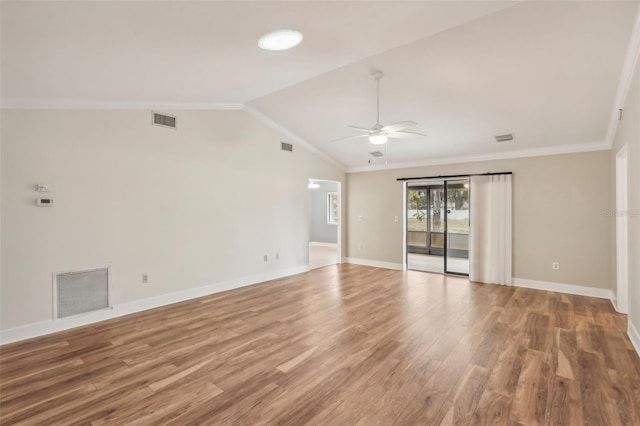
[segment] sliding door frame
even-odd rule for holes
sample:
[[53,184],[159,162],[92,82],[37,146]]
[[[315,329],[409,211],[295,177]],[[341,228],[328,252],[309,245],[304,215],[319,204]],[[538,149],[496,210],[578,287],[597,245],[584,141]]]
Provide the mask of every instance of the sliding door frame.
[[[426,255],[431,255],[431,232],[430,228],[431,222],[431,208],[430,204],[432,188],[443,187],[443,213],[444,217],[443,244],[442,254],[443,260],[443,274],[447,275],[468,276],[468,274],[448,270],[447,260],[449,255],[448,242],[448,199],[449,181],[446,177],[440,185],[426,183],[412,187],[409,186],[409,179],[404,180],[403,191],[403,258],[404,260],[403,269],[408,271],[408,258],[409,254],[408,235],[408,193],[409,189],[425,189],[427,194],[427,211],[425,218],[427,222],[426,243]],[[459,175],[450,177],[454,180],[460,180],[466,178],[470,183],[470,175]],[[471,196],[470,187],[469,187],[469,200]],[[453,186],[465,185],[457,183]],[[469,225],[472,219],[469,216]]]

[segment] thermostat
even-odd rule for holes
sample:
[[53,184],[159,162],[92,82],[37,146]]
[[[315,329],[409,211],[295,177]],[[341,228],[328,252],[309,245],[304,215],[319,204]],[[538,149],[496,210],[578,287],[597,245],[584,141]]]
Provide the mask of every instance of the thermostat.
[[54,199],[52,198],[38,198],[36,199],[38,207],[39,206],[48,207],[53,206],[54,202]]

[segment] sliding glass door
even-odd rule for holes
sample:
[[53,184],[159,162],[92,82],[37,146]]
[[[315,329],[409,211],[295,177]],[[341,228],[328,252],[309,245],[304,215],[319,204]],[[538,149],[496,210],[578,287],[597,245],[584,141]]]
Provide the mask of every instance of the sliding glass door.
[[470,223],[469,210],[469,178],[463,180],[451,181],[445,181],[446,189],[446,252],[445,256],[444,269],[446,273],[462,274],[469,275],[469,227]]
[[429,247],[427,243],[429,230],[428,211],[428,187],[410,187],[407,192],[407,243],[410,253],[429,254]]
[[433,181],[419,183],[413,183],[407,186],[407,215],[406,219],[407,227],[407,262],[409,269],[414,269],[432,272],[462,274],[468,274],[469,191],[468,179]]

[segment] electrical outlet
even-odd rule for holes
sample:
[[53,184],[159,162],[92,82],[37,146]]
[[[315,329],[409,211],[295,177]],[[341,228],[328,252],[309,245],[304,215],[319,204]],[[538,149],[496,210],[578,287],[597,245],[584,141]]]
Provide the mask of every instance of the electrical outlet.
[[363,246],[362,243],[359,243],[358,246],[358,250],[361,251],[363,250]]
[[560,268],[560,263],[558,262],[553,262],[552,265],[552,269],[555,270],[559,270]]
[[145,273],[143,273],[142,276],[142,282],[143,284],[147,284],[148,282],[148,275]]
[[265,254],[263,258],[264,263],[265,262],[268,262],[268,255]]
[[399,222],[399,216],[394,216],[394,222],[397,223]]
[[275,259],[278,260],[279,260],[279,253],[276,253],[275,255]]

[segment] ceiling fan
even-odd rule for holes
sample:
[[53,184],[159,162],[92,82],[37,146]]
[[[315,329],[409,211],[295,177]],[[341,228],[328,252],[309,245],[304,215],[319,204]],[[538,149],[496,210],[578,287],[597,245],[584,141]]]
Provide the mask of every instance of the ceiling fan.
[[351,125],[347,127],[365,132],[359,135],[344,137],[333,140],[333,142],[352,139],[367,137],[370,143],[376,145],[382,145],[388,142],[388,138],[408,138],[422,136],[427,136],[420,133],[406,131],[407,128],[417,125],[416,122],[409,120],[395,123],[384,126],[380,124],[380,81],[384,75],[380,70],[372,70],[372,77],[376,80],[377,88],[377,113],[376,124],[370,129]]

